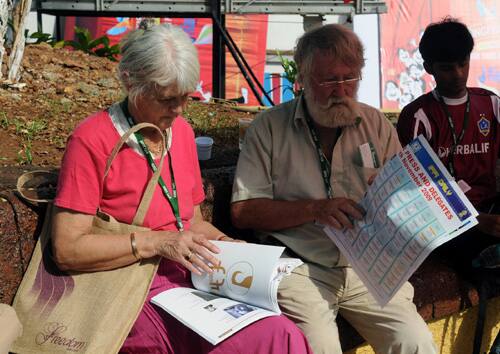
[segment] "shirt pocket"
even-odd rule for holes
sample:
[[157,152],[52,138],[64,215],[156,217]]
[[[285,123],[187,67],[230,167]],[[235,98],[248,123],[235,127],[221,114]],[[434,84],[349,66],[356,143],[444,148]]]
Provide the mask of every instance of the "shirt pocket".
[[377,175],[380,169],[381,168],[372,168],[360,166],[354,163],[353,165],[352,175],[350,179],[350,197],[355,200],[360,200],[365,193],[368,186],[368,180],[373,176]]

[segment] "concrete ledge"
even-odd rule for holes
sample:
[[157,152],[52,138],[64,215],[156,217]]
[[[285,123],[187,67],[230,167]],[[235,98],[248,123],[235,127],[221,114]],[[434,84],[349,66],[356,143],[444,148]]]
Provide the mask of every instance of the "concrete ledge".
[[[44,209],[39,207],[27,204],[20,200],[13,190],[16,178],[23,170],[13,170],[9,169],[10,173],[1,172],[5,169],[0,168],[0,227],[0,238],[2,242],[0,248],[0,303],[11,303],[30,259],[44,213]],[[465,281],[456,273],[437,258],[430,256],[410,279],[415,288],[415,302],[419,312],[426,321],[432,325],[436,323],[455,323],[464,313],[478,302],[477,292],[472,285]],[[251,232],[236,229],[230,224],[229,205],[235,168],[234,166],[215,168],[203,168],[202,173],[204,186],[206,193],[206,200],[201,206],[204,217],[212,222],[224,232],[251,241],[252,237]],[[365,342],[348,323],[339,317],[339,328],[341,332],[342,347],[346,350],[354,348]],[[437,335],[436,341],[444,340],[441,336],[446,336],[451,343],[454,337],[443,329],[441,325],[437,325],[442,334]],[[500,306],[494,306],[497,316],[500,312]],[[449,322],[438,322],[444,319]],[[460,350],[452,353],[462,353]],[[352,353],[366,353],[357,351]],[[500,301],[498,297],[495,301]]]
[[[443,354],[471,354],[473,343],[478,310],[477,306],[450,315],[438,320],[434,320],[427,322],[428,325],[438,349],[438,353]],[[500,297],[496,297],[488,302],[486,323],[485,324],[480,353],[487,353],[500,329]],[[375,354],[371,346],[365,344],[347,352],[346,354]]]

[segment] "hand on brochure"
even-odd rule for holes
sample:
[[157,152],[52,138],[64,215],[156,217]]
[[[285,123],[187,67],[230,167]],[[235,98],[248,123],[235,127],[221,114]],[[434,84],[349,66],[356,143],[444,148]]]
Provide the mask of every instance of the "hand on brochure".
[[245,243],[246,241],[239,239],[235,239],[229,236],[225,235],[222,235],[216,238],[217,241],[234,242],[240,242]]
[[371,176],[368,179],[367,184],[370,186],[374,181],[377,175],[378,174],[375,174]]
[[478,227],[481,232],[500,238],[500,215],[481,213],[477,216],[478,222]]
[[361,220],[366,212],[357,203],[350,199],[346,198],[335,198],[331,199],[316,200],[313,206],[313,214],[316,221],[324,225],[327,225],[340,230],[344,228],[353,229],[353,220]]
[[220,252],[219,248],[207,239],[205,235],[186,230],[179,233],[165,232],[159,232],[161,238],[156,247],[156,254],[175,261],[185,266],[187,269],[196,274],[201,275],[201,271],[211,273],[212,271],[208,264],[218,265],[221,262],[213,255]]

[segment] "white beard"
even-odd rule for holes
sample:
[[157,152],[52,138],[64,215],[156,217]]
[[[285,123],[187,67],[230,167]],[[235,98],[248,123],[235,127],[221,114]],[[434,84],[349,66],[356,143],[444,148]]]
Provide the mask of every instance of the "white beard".
[[334,128],[352,125],[355,124],[359,115],[359,104],[353,99],[349,97],[337,98],[339,97],[331,97],[326,104],[323,105],[316,102],[312,94],[311,90],[305,90],[305,98],[307,105],[307,110],[314,121],[321,126],[330,128]]

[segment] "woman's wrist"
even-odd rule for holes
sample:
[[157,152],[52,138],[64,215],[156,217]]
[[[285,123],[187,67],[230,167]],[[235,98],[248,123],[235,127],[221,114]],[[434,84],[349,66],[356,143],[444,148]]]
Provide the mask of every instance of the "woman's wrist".
[[136,234],[137,233],[133,232],[130,235],[130,240],[132,255],[139,261],[143,259],[137,247]]
[[[174,232],[166,231],[161,232],[155,231],[148,231],[144,232],[134,232],[135,244],[138,256],[142,259],[147,259],[161,254],[161,250],[165,243],[172,237],[179,237],[179,233],[175,232],[175,236],[173,235],[165,235],[165,232],[169,234]],[[136,259],[138,259],[133,251],[132,253]],[[131,242],[131,248],[132,246],[132,240]]]

